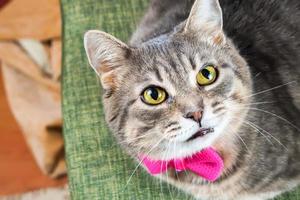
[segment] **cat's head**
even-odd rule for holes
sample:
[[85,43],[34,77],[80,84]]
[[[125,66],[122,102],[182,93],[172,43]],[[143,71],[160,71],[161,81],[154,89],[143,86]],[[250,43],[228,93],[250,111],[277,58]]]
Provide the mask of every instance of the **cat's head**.
[[134,48],[129,46],[110,35],[99,31],[90,31],[85,34],[85,48],[91,65],[100,78],[104,90],[103,101],[105,109],[106,120],[119,142],[133,155],[146,154],[157,159],[166,159],[186,157],[225,138],[235,138],[234,132],[238,129],[247,112],[247,105],[251,91],[251,82],[249,70],[247,64],[224,33],[222,29],[222,13],[218,0],[197,0],[192,8],[189,18],[175,29],[174,32],[143,44]]

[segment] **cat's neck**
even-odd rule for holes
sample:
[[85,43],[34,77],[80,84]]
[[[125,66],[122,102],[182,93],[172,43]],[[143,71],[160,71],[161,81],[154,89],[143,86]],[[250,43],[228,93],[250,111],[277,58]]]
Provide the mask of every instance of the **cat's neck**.
[[238,162],[242,162],[241,158],[242,156],[243,158],[246,153],[247,149],[243,148],[242,144],[241,144],[239,139],[238,141],[238,136],[233,133],[228,133],[221,137],[213,143],[212,147],[219,153],[223,160],[224,164],[224,169],[222,174],[227,174],[231,173]]

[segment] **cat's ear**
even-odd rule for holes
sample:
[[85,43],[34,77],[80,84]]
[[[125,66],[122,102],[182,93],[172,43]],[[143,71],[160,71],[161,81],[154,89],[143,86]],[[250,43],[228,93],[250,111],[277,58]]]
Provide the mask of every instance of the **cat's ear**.
[[84,45],[88,60],[91,66],[101,79],[101,82],[104,89],[111,89],[117,87],[118,72],[121,67],[122,63],[126,60],[126,55],[131,50],[127,45],[116,38],[104,32],[95,30],[91,30],[86,32],[84,36]]
[[184,31],[188,33],[191,32],[199,32],[203,33],[204,32],[209,33],[212,37],[213,41],[217,43],[221,43],[224,38],[223,31],[222,32],[223,23],[222,10],[218,0],[196,0],[193,6],[192,7],[190,14],[188,18],[185,26]]

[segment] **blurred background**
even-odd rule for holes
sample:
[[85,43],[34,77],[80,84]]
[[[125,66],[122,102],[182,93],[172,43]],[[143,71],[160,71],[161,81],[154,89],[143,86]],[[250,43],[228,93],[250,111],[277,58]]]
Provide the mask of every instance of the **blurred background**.
[[68,199],[67,180],[62,129],[60,86],[61,72],[61,25],[60,4],[59,0],[0,0],[0,200],[11,199]]

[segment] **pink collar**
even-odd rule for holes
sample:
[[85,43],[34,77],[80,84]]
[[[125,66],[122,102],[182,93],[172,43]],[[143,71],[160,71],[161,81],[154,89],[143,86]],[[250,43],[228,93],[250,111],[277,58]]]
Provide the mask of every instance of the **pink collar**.
[[175,159],[166,161],[162,160],[153,160],[146,156],[140,156],[139,158],[145,166],[150,174],[154,175],[166,172],[169,167],[173,168],[177,171],[189,170],[202,177],[207,180],[212,182],[218,179],[223,169],[224,165],[222,158],[219,155],[213,148],[209,147],[189,157],[184,158],[180,159]]

